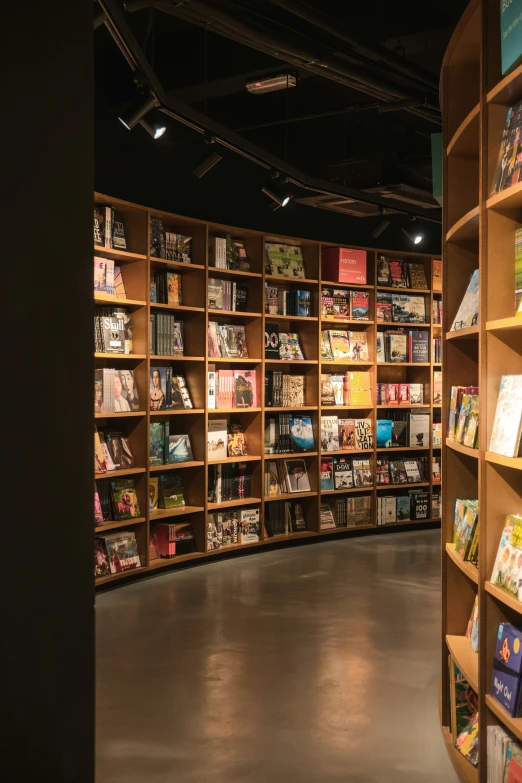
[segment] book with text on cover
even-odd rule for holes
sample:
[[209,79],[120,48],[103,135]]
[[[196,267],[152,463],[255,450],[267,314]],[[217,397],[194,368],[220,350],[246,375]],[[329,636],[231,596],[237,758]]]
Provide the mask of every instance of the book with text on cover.
[[491,452],[513,458],[518,457],[522,424],[522,375],[504,375],[501,379],[489,449]]

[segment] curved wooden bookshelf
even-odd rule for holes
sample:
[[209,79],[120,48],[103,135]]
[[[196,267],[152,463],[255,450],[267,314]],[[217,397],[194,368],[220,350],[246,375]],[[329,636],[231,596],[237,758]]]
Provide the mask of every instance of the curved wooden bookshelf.
[[445,337],[446,340],[457,340],[464,339],[472,337],[478,337],[480,330],[479,324],[474,326],[466,327],[461,329],[457,329],[452,331],[446,332]]
[[487,93],[487,103],[495,103],[507,106],[511,106],[518,100],[522,94],[522,64],[504,78]]
[[518,457],[513,458],[487,451],[485,454],[485,461],[489,463],[498,465],[516,470],[522,470],[522,458]]
[[[421,364],[377,364],[377,328],[397,325],[375,323],[377,289],[423,296],[430,321],[434,303],[442,294],[431,289],[400,289],[376,285],[378,255],[388,251],[367,249],[367,284],[360,285],[322,279],[322,247],[331,243],[283,236],[277,237],[246,229],[228,227],[153,210],[96,193],[97,202],[116,206],[125,218],[129,251],[121,258],[127,263],[121,268],[128,299],[122,300],[96,294],[95,303],[124,305],[133,310],[133,355],[95,354],[95,367],[133,368],[142,405],[148,401],[150,366],[169,367],[186,377],[194,408],[119,414],[96,414],[97,425],[117,429],[128,436],[137,464],[147,467],[96,475],[96,481],[133,476],[142,518],[129,523],[108,523],[98,530],[100,535],[127,529],[135,531],[142,568],[96,579],[96,586],[113,584],[186,565],[205,563],[221,555],[232,556],[334,536],[346,537],[434,526],[440,523],[438,506],[431,506],[433,492],[440,498],[440,486],[429,474],[427,480],[406,485],[376,486],[374,477],[370,486],[320,492],[321,464],[326,457],[369,458],[373,468],[382,451],[405,457],[425,457],[429,466],[433,453],[440,453],[431,445],[381,450],[376,448],[352,451],[321,452],[320,435],[321,416],[344,418],[371,418],[375,431],[376,417],[383,418],[396,406],[382,406],[378,412],[374,394],[370,405],[321,405],[321,374],[369,371],[375,393],[377,383],[424,383],[425,405],[401,406],[407,414],[419,408],[440,418],[440,406],[431,404],[432,373],[441,366],[430,360]],[[211,549],[207,540],[207,515],[232,509],[259,508],[261,522],[276,501],[298,501],[309,529],[270,537],[262,524],[259,541]],[[209,408],[206,384],[209,367],[227,370],[249,369],[257,375],[257,402],[254,408]],[[312,419],[315,441],[314,452],[264,454],[265,419],[279,413],[307,414]],[[149,466],[149,423],[168,422],[171,434],[189,431],[194,457],[190,462]],[[389,525],[376,525],[376,505],[384,490],[405,496],[409,489],[428,492],[430,505],[427,519],[402,521]],[[218,465],[230,465],[240,460],[251,466],[251,497],[213,502],[207,496],[208,472]],[[368,320],[323,318],[319,295],[322,286],[368,291],[370,304]],[[243,423],[249,455],[213,460],[206,452],[207,422],[220,418]],[[369,359],[365,361],[330,361],[321,359],[321,331],[329,328],[366,333]],[[309,490],[274,496],[267,494],[264,482],[266,462],[303,459],[308,469]],[[207,322],[244,324],[250,359],[207,357]],[[179,524],[185,521],[192,524],[197,552],[159,559],[149,542],[153,523]],[[163,220],[165,230],[192,236],[192,264],[147,255],[150,217]],[[150,314],[174,314],[176,320],[184,320],[185,355],[157,355],[150,352],[149,332]],[[294,408],[265,406],[264,376],[272,370],[288,375],[303,375],[306,380],[305,406]],[[302,245],[307,278],[287,278],[267,273],[263,249],[265,241]],[[335,496],[349,500],[366,495],[370,498],[371,511],[368,524],[323,530],[320,526],[321,504],[329,502],[337,523],[337,504],[331,502]],[[265,314],[264,284],[311,290],[311,316]],[[250,265],[250,271],[219,269],[209,265],[209,235],[231,233],[244,241]],[[247,311],[209,309],[205,294],[210,276],[248,286]],[[293,361],[265,358],[264,341],[265,323],[279,323],[281,331],[298,332],[305,359]],[[149,511],[149,482],[178,472],[184,486],[185,507]],[[159,269],[181,274],[183,305],[149,303],[149,283]],[[427,283],[433,280],[433,257],[412,251],[407,256],[424,267]],[[418,326],[434,331],[436,325],[429,323]],[[105,256],[117,258],[119,253],[105,252]],[[399,252],[390,257],[404,257]]]
[[457,553],[455,549],[455,545],[452,543],[446,543],[446,552],[451,559],[464,574],[476,584],[478,584],[478,569],[475,565],[468,561],[464,561]]
[[513,596],[490,582],[485,582],[485,590],[492,596],[518,614],[522,614],[522,603]]
[[510,187],[488,198],[486,204],[487,209],[495,209],[499,211],[504,210],[510,210],[519,209],[522,205],[522,182],[518,182]]
[[446,447],[454,451],[465,455],[474,459],[479,459],[479,450],[470,448],[451,440],[447,438],[445,442]]
[[509,317],[486,322],[486,330],[492,332],[507,333],[511,332],[516,333],[518,332],[522,333],[522,317]]
[[464,783],[478,783],[479,777],[479,770],[470,764],[467,760],[454,746],[452,736],[446,727],[443,727],[443,737],[447,750],[456,773],[461,781]]
[[460,124],[450,141],[447,147],[447,155],[459,157],[478,157],[479,151],[479,127],[480,105],[478,102]]
[[446,235],[446,241],[466,243],[478,241],[479,233],[479,207],[477,206],[469,211],[456,222],[449,230]]
[[473,651],[471,647],[470,641],[466,636],[454,635],[446,635],[446,642],[450,652],[453,656],[460,670],[463,674],[476,693],[479,693],[479,679],[478,654]]
[[487,706],[500,721],[509,732],[522,741],[522,718],[512,718],[500,703],[489,694],[487,694],[485,698],[485,702]]

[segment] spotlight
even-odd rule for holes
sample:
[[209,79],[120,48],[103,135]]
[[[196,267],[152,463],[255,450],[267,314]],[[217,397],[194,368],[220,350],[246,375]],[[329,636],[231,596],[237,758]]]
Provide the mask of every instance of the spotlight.
[[371,233],[371,236],[376,239],[390,226],[391,222],[392,221],[386,220],[382,220],[377,226]]
[[402,228],[403,233],[405,234],[412,244],[417,245],[418,245],[422,242],[424,238],[423,234],[419,232],[415,232],[414,234],[409,233],[406,229]]
[[195,168],[193,172],[196,177],[201,178],[209,171],[218,163],[222,160],[222,156],[218,152],[214,152],[206,158]]
[[284,188],[277,184],[277,181],[271,181],[262,187],[262,192],[270,198],[280,207],[285,207],[293,197],[293,194],[286,190]]
[[139,120],[139,124],[151,135],[154,140],[158,139],[165,133],[167,129],[166,125],[159,123],[150,123],[144,119]]
[[118,118],[128,130],[132,130],[137,123],[144,118],[149,111],[159,105],[159,102],[153,94],[148,94],[135,102]]

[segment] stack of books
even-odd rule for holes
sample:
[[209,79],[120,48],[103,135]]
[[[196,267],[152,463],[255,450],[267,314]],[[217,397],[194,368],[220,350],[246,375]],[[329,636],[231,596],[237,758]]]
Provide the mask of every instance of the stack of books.
[[429,493],[415,490],[410,490],[408,495],[404,496],[391,496],[377,495],[377,526],[417,520],[426,520],[429,516]]
[[238,284],[234,281],[231,281],[213,278],[208,278],[208,293],[207,298],[208,304],[208,308],[212,310],[222,310],[243,312],[247,312],[248,294],[248,286]]
[[376,318],[377,322],[384,323],[392,322],[397,323],[410,323],[421,324],[426,323],[426,310],[425,297],[417,295],[397,294],[385,291],[378,291],[376,297]]
[[379,256],[377,263],[377,285],[386,287],[409,288],[425,290],[428,289],[424,265],[419,263],[411,263],[398,259],[392,259],[385,256]]
[[369,372],[365,371],[363,372],[346,372],[343,374],[321,374],[321,406],[344,406],[371,407],[373,403],[371,376]]
[[429,363],[430,359],[429,352],[429,331],[406,330],[401,328],[398,329],[381,331],[377,333],[377,363],[385,362],[402,364],[407,363]]
[[265,407],[280,407],[295,408],[305,406],[305,376],[301,375],[291,375],[282,371],[267,371],[265,374]]
[[150,313],[150,352],[152,356],[156,355],[161,356],[184,356],[184,325],[182,321],[177,320],[175,315],[167,313]]
[[470,448],[478,448],[479,422],[479,404],[478,387],[472,386],[453,386],[451,389],[447,436],[449,440],[459,443]]
[[474,499],[457,499],[455,503],[453,533],[453,542],[456,552],[463,560],[478,564],[479,528],[478,522],[479,518],[478,500]]
[[349,528],[370,525],[372,521],[371,516],[372,498],[368,495],[356,495],[352,496],[345,496],[329,499],[328,502],[321,503],[320,516],[320,530],[336,528]]
[[162,219],[151,218],[150,223],[150,254],[152,257],[184,263],[192,263],[192,237],[165,230]]
[[366,321],[370,320],[370,301],[369,292],[365,291],[360,291],[325,287],[321,289],[321,315],[324,320],[355,320]]
[[244,325],[231,325],[219,324],[213,321],[208,321],[208,358],[249,358],[248,350]]
[[358,419],[341,419],[334,415],[321,416],[321,448],[323,452],[343,450],[350,451],[373,450],[373,432],[372,421],[370,418]]
[[243,241],[226,234],[224,237],[213,236],[209,238],[209,264],[216,268],[233,270],[246,272],[250,270],[250,264],[248,260],[246,250]]
[[281,413],[276,416],[268,414],[265,418],[265,438],[264,442],[265,454],[305,452],[310,452],[314,450],[315,444],[312,421],[311,417],[292,414]]
[[282,288],[265,284],[265,313],[272,315],[310,317],[311,315],[311,292],[308,290]]
[[222,370],[208,369],[208,409],[231,408],[246,409],[258,407],[257,386],[257,380],[255,371],[242,369],[238,370]]
[[321,357],[323,361],[332,362],[342,362],[346,363],[353,362],[369,362],[368,338],[366,332],[361,332],[337,330],[324,330],[321,334]]

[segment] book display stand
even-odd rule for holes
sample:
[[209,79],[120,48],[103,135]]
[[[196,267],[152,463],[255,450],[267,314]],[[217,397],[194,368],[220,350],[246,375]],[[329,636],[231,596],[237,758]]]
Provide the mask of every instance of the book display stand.
[[[443,451],[442,562],[442,674],[441,725],[450,755],[460,780],[484,783],[488,780],[488,727],[500,726],[522,741],[522,719],[512,719],[499,703],[489,695],[499,624],[505,622],[522,625],[522,603],[490,583],[506,515],[522,513],[522,459],[504,457],[488,451],[502,375],[522,373],[522,318],[515,318],[515,232],[522,224],[522,181],[491,195],[507,110],[522,98],[522,65],[502,78],[501,61],[500,3],[496,0],[472,0],[456,28],[444,60],[441,81],[444,127],[443,255],[444,259],[444,357],[443,436],[447,433],[450,389],[453,385],[478,386],[480,402],[479,448],[473,450],[445,439]],[[454,747],[450,734],[451,714],[451,693],[447,654],[452,654],[457,666],[479,696],[479,761],[477,769]],[[459,558],[452,543],[456,498],[479,499],[479,568]],[[480,274],[479,321],[466,328],[449,331],[474,270]],[[477,593],[479,608],[479,651],[474,653],[465,633]]]
[[[95,291],[95,305],[115,304],[132,312],[132,354],[95,353],[95,368],[133,369],[141,409],[128,412],[94,414],[97,427],[117,427],[130,443],[136,464],[133,468],[95,475],[98,482],[132,475],[141,515],[129,521],[109,522],[95,529],[95,536],[115,530],[134,530],[141,564],[140,568],[97,577],[97,586],[171,567],[186,561],[202,561],[226,551],[262,548],[281,541],[377,530],[376,506],[380,494],[399,495],[416,486],[428,493],[426,518],[396,523],[394,528],[440,522],[431,512],[432,490],[440,495],[440,480],[432,482],[431,457],[440,455],[441,445],[432,446],[431,422],[440,422],[440,403],[433,404],[433,376],[442,366],[433,362],[432,338],[441,337],[442,325],[432,323],[433,303],[442,299],[442,292],[432,292],[433,257],[422,254],[367,250],[367,283],[341,283],[322,279],[322,255],[325,248],[336,248],[335,244],[278,236],[213,224],[153,210],[96,193],[95,205],[111,206],[125,222],[126,251],[95,246],[94,255],[119,265],[125,286],[125,300]],[[352,451],[328,452],[328,456],[369,457],[373,479],[370,486],[330,491],[321,496],[321,415],[372,420],[374,447],[360,454]],[[208,500],[209,466],[213,465],[207,454],[208,423],[216,419],[241,423],[249,454],[239,460],[251,463],[251,497],[215,502]],[[400,405],[400,410],[410,413],[412,407],[430,414],[430,433],[420,447],[376,448],[376,422],[391,405],[377,405],[377,383],[424,384],[423,405]],[[256,373],[257,405],[251,408],[209,408],[207,382],[209,364],[218,369],[246,368]],[[312,451],[295,454],[264,454],[265,423],[269,414],[302,413],[311,418],[315,445]],[[207,535],[207,514],[227,509],[259,509],[260,529],[258,541],[211,548]],[[429,335],[428,362],[399,364],[376,361],[378,332],[398,326],[426,331]],[[321,373],[347,373],[360,370],[370,372],[373,403],[364,408],[353,406],[321,406]],[[152,367],[171,367],[185,378],[194,408],[149,411],[149,375]],[[150,423],[168,420],[171,433],[188,433],[194,458],[187,463],[149,466]],[[321,529],[321,505],[335,496],[369,495],[372,523],[362,526]],[[376,323],[376,297],[381,289],[425,298],[426,324]],[[266,494],[265,462],[293,456],[305,459],[310,489],[286,495]],[[321,316],[321,290],[326,287],[369,292],[369,320],[334,320]],[[341,329],[367,333],[368,358],[354,362],[321,361],[321,330]],[[169,557],[158,557],[149,543],[151,522],[191,522],[196,551]],[[417,484],[375,486],[376,461],[386,453],[389,458],[427,457],[427,476]],[[265,375],[272,370],[305,377],[305,405],[296,409],[267,407],[265,397]],[[406,290],[377,285],[377,262],[381,253],[391,259],[422,265],[429,288]],[[208,323],[244,325],[249,358],[208,358]],[[171,313],[184,324],[184,355],[151,355],[151,315]],[[183,474],[185,506],[149,512],[149,479],[174,469]],[[310,316],[266,314],[264,298],[265,285],[310,290]],[[265,264],[265,243],[279,243],[301,247],[306,278],[287,278],[268,273]],[[298,499],[307,529],[267,537],[263,523],[270,503]],[[151,219],[160,220],[166,231],[191,237],[191,263],[151,255]],[[208,309],[207,293],[209,277],[248,287],[247,311]],[[305,359],[291,361],[265,357],[265,325],[276,323],[280,332],[297,333]],[[249,262],[249,271],[212,266],[211,237],[227,235],[241,242]],[[181,275],[182,305],[149,302],[150,284],[156,270],[166,270]],[[238,457],[226,457],[220,463],[238,462]]]

